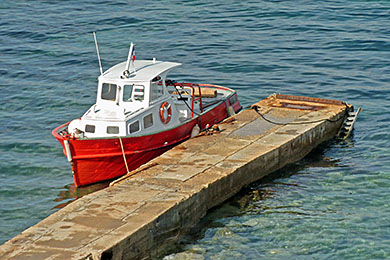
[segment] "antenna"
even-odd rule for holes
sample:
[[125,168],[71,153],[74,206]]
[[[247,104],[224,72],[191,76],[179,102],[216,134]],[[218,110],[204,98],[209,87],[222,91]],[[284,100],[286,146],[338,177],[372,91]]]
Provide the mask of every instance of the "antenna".
[[96,49],[97,54],[98,58],[99,66],[101,75],[103,74],[103,70],[102,68],[100,56],[99,51],[98,45],[97,41],[96,34],[94,31],[93,33],[94,38]]

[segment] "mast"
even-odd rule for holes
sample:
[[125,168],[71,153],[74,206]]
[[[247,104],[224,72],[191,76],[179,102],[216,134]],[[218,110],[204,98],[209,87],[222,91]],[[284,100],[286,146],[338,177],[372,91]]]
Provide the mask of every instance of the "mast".
[[127,61],[126,65],[125,70],[123,73],[124,76],[128,78],[129,78],[131,74],[136,72],[134,64],[135,58],[135,50],[134,45],[131,41],[129,52]]

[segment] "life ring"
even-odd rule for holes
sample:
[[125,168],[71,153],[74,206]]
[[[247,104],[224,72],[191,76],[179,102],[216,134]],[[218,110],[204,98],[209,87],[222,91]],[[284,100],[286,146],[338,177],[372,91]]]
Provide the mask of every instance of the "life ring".
[[[171,105],[167,102],[163,102],[160,108],[160,119],[162,123],[167,124],[170,122],[172,114],[172,110]],[[166,110],[166,114],[165,112]]]

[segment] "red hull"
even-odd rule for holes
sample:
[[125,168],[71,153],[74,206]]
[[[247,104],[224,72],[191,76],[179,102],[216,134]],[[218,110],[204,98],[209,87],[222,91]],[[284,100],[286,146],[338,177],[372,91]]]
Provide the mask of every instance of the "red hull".
[[[64,146],[64,153],[66,156],[66,149],[63,141],[68,140],[70,151],[72,158],[72,167],[75,185],[81,186],[115,178],[123,175],[127,173],[126,167],[119,138],[89,139],[71,139],[63,137],[58,132],[68,123],[53,130],[52,134]],[[226,102],[224,102],[206,113],[202,114],[201,121],[196,118],[184,124],[170,130],[150,135],[135,137],[121,137],[127,163],[130,171],[135,169],[154,158],[160,155],[174,146],[190,137],[192,129],[200,121],[202,130],[207,124],[212,125],[219,122],[228,117]],[[238,99],[235,99],[235,104],[230,104],[237,113],[241,108]]]

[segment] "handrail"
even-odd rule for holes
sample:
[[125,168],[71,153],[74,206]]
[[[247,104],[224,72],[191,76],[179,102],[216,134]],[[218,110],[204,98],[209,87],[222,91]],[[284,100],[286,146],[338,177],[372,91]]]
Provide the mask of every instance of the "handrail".
[[[194,111],[195,101],[200,100],[200,108],[201,114],[203,111],[203,105],[202,100],[201,87],[197,84],[194,84],[188,83],[191,88],[192,94],[192,107],[191,118],[193,118]],[[195,90],[194,85],[196,85],[198,88],[199,93],[199,97],[195,98]]]

